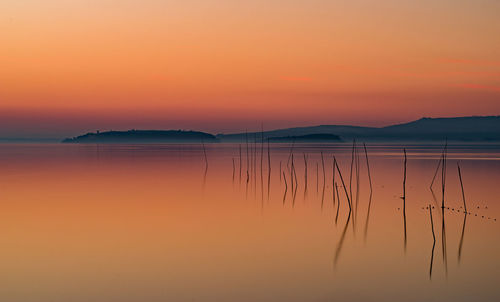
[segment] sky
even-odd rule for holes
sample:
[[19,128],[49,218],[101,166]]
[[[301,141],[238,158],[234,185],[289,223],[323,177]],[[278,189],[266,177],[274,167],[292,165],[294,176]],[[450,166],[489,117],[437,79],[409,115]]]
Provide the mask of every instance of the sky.
[[227,0],[1,0],[0,8],[0,137],[62,137],[95,130],[158,129],[198,129],[215,133],[274,128],[323,124],[347,124],[379,126],[426,117],[500,115],[500,1],[494,0],[257,0],[249,1]]

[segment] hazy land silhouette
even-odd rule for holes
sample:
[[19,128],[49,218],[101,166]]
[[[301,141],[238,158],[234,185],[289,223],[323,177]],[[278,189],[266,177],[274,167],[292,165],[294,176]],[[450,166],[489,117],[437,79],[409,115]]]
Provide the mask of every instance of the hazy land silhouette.
[[279,129],[270,131],[250,132],[244,132],[214,135],[209,133],[198,131],[170,130],[143,130],[109,131],[90,133],[75,137],[64,139],[63,143],[140,143],[219,142],[242,142],[257,137],[274,142],[287,142],[291,141],[302,142],[332,142],[349,141],[355,138],[365,141],[395,142],[400,141],[444,141],[442,140],[465,142],[495,142],[500,141],[500,116],[473,116],[471,117],[437,118],[424,118],[406,123],[392,125],[384,127],[367,127],[348,125],[325,125]]

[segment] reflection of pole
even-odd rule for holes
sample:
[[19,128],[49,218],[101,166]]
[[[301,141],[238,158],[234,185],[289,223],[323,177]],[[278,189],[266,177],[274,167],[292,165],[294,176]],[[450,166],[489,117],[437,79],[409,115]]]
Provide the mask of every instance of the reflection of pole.
[[446,233],[445,220],[444,207],[441,208],[442,216],[442,246],[443,262],[444,262],[446,277],[448,273],[447,261],[447,257],[446,240]]
[[432,214],[432,208],[430,204],[429,205],[429,211],[431,224],[431,228],[433,237],[433,244],[431,256],[430,267],[429,274],[429,278],[433,277],[432,276],[433,260],[434,256],[434,252],[436,241],[434,230]]
[[319,192],[319,166],[317,162],[316,163],[316,184],[317,192]]
[[285,201],[288,187],[286,178],[285,173],[283,170],[283,177],[285,184],[285,189],[283,197],[283,206],[285,203]]
[[280,159],[279,166],[279,170],[280,182],[281,184],[282,178],[282,172],[281,174],[282,168],[282,162]]
[[463,225],[462,230],[460,242],[458,252],[458,263],[460,263],[461,259],[462,249],[464,238],[465,229],[466,227],[467,214],[465,211],[464,216]]
[[461,186],[461,188],[463,201],[465,213],[467,214],[466,200],[463,186],[463,182],[462,179],[460,166],[458,162],[457,163],[458,172]]
[[372,199],[372,194],[370,193],[368,206],[366,218],[365,224],[364,239],[365,243],[366,243],[368,227],[369,222],[370,214]]
[[334,186],[334,190],[336,194],[337,198],[337,207],[335,220],[335,224],[337,224],[339,211],[340,203],[340,198],[339,196],[337,183],[335,181]]
[[351,204],[351,200],[350,200],[348,192],[340,170],[337,162],[335,160],[336,164],[337,170],[339,173],[340,178],[343,186],[346,197],[348,201],[349,209],[349,217],[352,210]]
[[[337,248],[335,254],[334,262],[334,266],[336,266],[341,252],[346,234],[348,226],[350,221],[351,215],[351,211],[350,209],[349,214],[346,223],[339,241],[337,245]],[[346,192],[347,194],[347,189]],[[345,186],[344,187],[345,189]]]
[[304,188],[304,198],[307,192],[308,184],[308,180],[307,178],[308,174],[308,170],[307,157],[305,153],[303,154],[304,160],[304,164],[305,168],[304,179],[305,183]]
[[323,186],[325,186],[326,178],[325,166],[324,161],[323,154],[321,151],[322,170],[323,172]]

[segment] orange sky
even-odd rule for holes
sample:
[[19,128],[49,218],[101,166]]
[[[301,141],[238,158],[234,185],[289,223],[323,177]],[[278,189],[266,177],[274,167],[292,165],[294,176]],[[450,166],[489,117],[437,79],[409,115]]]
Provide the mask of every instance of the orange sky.
[[[66,129],[76,131],[108,127],[120,128],[151,127],[196,128],[212,131],[227,131],[256,128],[263,122],[269,127],[330,123],[377,125],[410,120],[424,116],[500,115],[500,1],[434,0],[411,1],[406,0],[370,1],[295,0],[213,1],[190,0],[176,1],[142,0],[3,0],[0,4],[0,116],[10,132],[35,133],[40,123],[67,118]],[[30,122],[22,132],[16,121],[29,118]],[[63,123],[53,122],[53,128],[60,128]]]

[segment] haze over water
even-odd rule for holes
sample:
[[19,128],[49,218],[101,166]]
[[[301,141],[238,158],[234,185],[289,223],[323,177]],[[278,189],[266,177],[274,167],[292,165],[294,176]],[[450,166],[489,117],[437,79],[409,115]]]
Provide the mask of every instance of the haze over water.
[[[271,169],[269,174],[267,146],[250,144],[248,155],[255,151],[257,156],[248,158],[245,144],[241,145],[241,175],[240,170],[239,144],[205,144],[207,165],[203,145],[120,145],[8,144],[0,147],[0,300],[13,302],[38,301],[283,301],[499,301],[498,275],[500,271],[499,217],[500,145],[450,145],[448,152],[445,199],[445,210],[441,210],[441,174],[436,177],[433,193],[429,188],[442,152],[442,145],[367,145],[373,189],[371,200],[364,149],[358,144],[359,191],[355,167],[350,187],[351,144],[270,144]],[[338,198],[333,202],[332,180],[333,154],[337,160],[348,192],[352,191],[354,210],[350,217],[345,191],[336,172],[340,203],[336,222]],[[403,147],[407,148],[406,217],[406,241],[405,245],[403,210]],[[460,163],[469,215],[465,216],[456,162]],[[432,216],[436,241],[434,247],[428,204],[433,207]],[[308,160],[306,192],[304,153]],[[290,172],[292,152],[295,175]],[[325,177],[320,151],[323,155]]]

